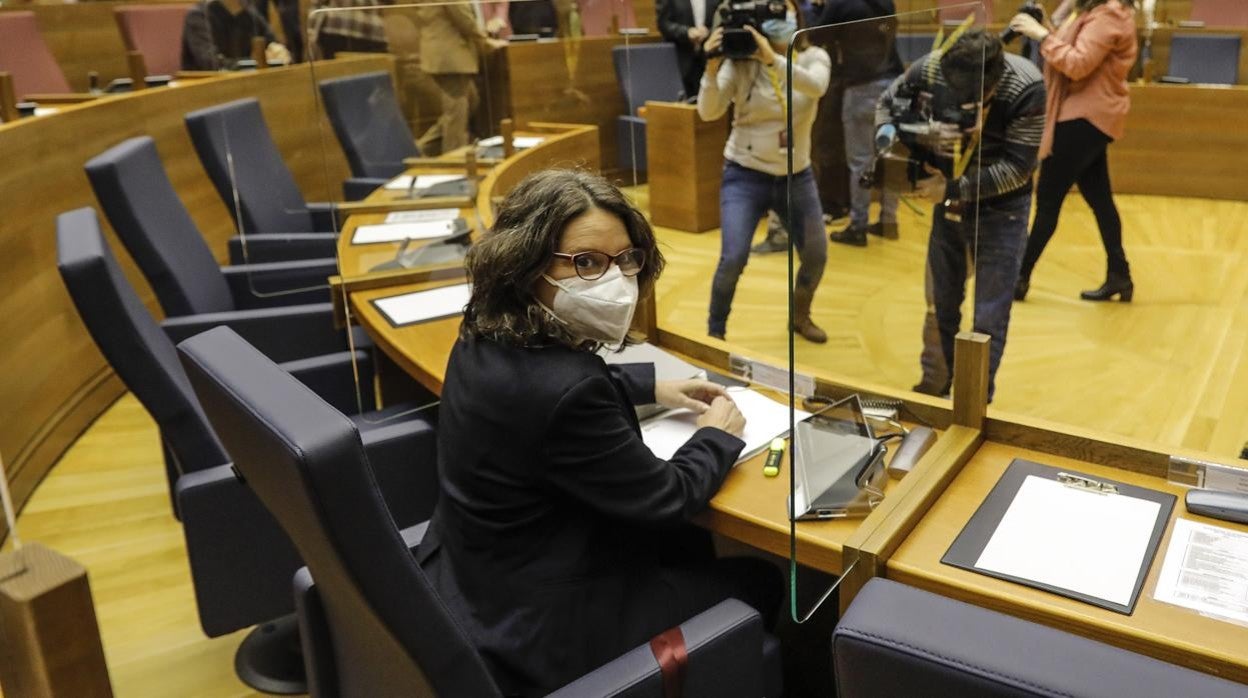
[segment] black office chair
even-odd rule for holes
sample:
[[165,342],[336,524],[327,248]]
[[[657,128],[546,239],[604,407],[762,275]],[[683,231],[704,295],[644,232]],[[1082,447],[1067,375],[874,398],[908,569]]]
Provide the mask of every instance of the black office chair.
[[1184,79],[1193,83],[1233,85],[1237,83],[1241,40],[1240,35],[1200,34],[1176,34],[1171,39],[1168,76]]
[[307,203],[272,138],[257,100],[252,97],[187,113],[185,120],[193,144],[203,165],[227,209],[236,213],[241,233],[336,233],[341,222],[335,219],[333,204],[327,203]]
[[346,200],[362,199],[392,178],[405,172],[404,158],[420,156],[420,152],[397,101],[390,72],[382,71],[320,81],[319,87],[326,113],[346,156],[353,176],[342,184]]
[[[326,236],[262,235],[236,236],[228,243],[233,267],[220,268],[198,229],[173,188],[151,138],[144,135],[124,141],[87,162],[84,168],[103,210],[113,228],[155,290],[158,299],[167,315],[182,315],[232,308],[279,306],[323,301],[327,298],[326,279],[337,273],[336,243],[320,240]],[[307,256],[319,250],[324,258],[274,263],[270,260]],[[294,245],[300,248],[293,252],[288,248]]]
[[[207,414],[233,454],[245,479],[289,534],[307,563],[315,588],[305,572],[296,581],[311,693],[315,696],[502,696],[480,655],[441,602],[411,552],[424,532],[415,529],[402,536],[378,490],[354,424],[225,327],[192,338],[179,346],[185,368]],[[757,612],[731,599],[681,625],[690,657],[685,676],[685,696],[764,696],[764,636]],[[565,696],[664,696],[662,675],[649,646],[640,647],[556,692]]]
[[616,46],[612,50],[615,72],[628,109],[627,114],[617,117],[616,137],[621,169],[644,172],[648,170],[645,119],[637,115],[637,110],[649,101],[678,102],[690,96],[685,95],[675,45],[668,43]]
[[[240,647],[235,666],[247,683],[264,691],[283,685],[263,679],[302,675],[302,662],[295,651],[293,667],[280,666],[292,657],[288,643],[295,628],[290,576],[303,564],[284,533],[252,493],[238,482],[226,451],[205,416],[177,358],[173,344],[150,315],[123,274],[104,239],[94,211],[88,207],[62,214],[57,221],[58,269],[86,327],[107,360],[159,426],[175,514],[182,520],[201,626],[210,638],[262,623],[270,627],[256,630]],[[427,519],[436,500],[435,435],[429,418],[392,418],[413,406],[399,405],[379,413],[367,413],[355,419],[396,518],[405,525]],[[369,370],[369,355],[342,352],[281,364],[282,369],[299,378],[308,388],[345,411],[356,413],[356,389],[350,362]],[[360,399],[367,405],[374,401],[370,382],[362,384]]]
[[834,632],[832,646],[838,697],[843,698],[893,698],[899,696],[957,696],[971,698],[1012,698],[1026,696],[1116,696],[1135,698],[1171,698],[1179,696],[1218,698],[1248,695],[1248,687],[1034,623],[902,585],[884,578],[870,579],[853,600]]

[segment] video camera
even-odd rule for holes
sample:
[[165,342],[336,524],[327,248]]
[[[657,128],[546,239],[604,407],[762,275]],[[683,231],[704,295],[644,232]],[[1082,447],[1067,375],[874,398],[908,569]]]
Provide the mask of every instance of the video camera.
[[[877,129],[875,146],[876,154],[874,162],[860,178],[860,186],[871,188],[885,185],[884,171],[879,165],[882,161],[888,164],[891,172],[894,165],[900,165],[909,186],[913,187],[919,180],[928,176],[924,169],[924,162],[940,167],[949,164],[933,151],[933,146],[951,125],[962,133],[975,127],[978,117],[978,108],[966,108],[965,105],[973,103],[969,98],[961,98],[950,89],[940,89],[909,80],[899,85],[890,106],[889,122]],[[906,147],[908,153],[903,155],[896,152],[898,143]]]
[[784,0],[728,0],[720,9],[722,26],[724,30],[721,49],[708,57],[720,55],[730,59],[747,59],[756,52],[757,46],[753,36],[744,28],[750,26],[761,32],[763,22],[773,19],[784,20],[787,9]]

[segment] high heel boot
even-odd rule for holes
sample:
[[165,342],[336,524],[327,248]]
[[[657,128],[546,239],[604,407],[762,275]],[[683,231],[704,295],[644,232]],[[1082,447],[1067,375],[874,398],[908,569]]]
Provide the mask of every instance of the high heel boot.
[[798,286],[794,288],[793,297],[793,319],[791,329],[807,340],[819,344],[826,343],[827,339],[826,332],[814,324],[810,317],[810,311],[813,298],[813,290]]
[[1110,301],[1116,295],[1121,302],[1131,302],[1133,297],[1133,283],[1129,273],[1110,272],[1101,288],[1081,292],[1080,296],[1083,300],[1092,301]]

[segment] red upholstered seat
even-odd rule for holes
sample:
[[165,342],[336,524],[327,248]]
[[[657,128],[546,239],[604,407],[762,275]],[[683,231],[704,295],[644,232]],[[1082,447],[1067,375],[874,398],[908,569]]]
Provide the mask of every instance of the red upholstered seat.
[[632,2],[628,0],[578,0],[578,5],[581,16],[582,31],[584,36],[607,36],[611,34],[612,17],[618,18],[618,27],[627,28],[639,26],[635,16]]
[[185,17],[191,7],[190,3],[165,5],[125,5],[114,8],[115,17],[124,42],[128,50],[140,52],[143,56],[149,75],[175,74],[181,68],[181,47]]
[[1248,3],[1243,0],[1193,0],[1190,19],[1204,22],[1207,27],[1225,27],[1248,26]]
[[30,12],[0,12],[0,70],[9,72],[13,76],[16,95],[20,99],[29,94],[38,93],[66,93],[71,91],[65,76],[38,30],[34,14]]

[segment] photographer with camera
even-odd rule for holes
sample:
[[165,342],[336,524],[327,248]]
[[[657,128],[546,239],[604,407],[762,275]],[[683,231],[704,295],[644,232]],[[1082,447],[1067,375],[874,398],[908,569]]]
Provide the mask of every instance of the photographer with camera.
[[1132,300],[1133,284],[1122,243],[1121,221],[1111,191],[1107,154],[1108,144],[1122,136],[1131,101],[1126,78],[1138,56],[1133,0],[1074,0],[1072,11],[1058,27],[1022,13],[1011,19],[1010,29],[1037,41],[1045,61],[1044,77],[1048,95],[1047,115],[1040,151],[1042,162],[1036,195],[1036,213],[1016,287],[1015,300],[1025,300],[1034,267],[1056,229],[1063,202],[1073,183],[1093,211],[1107,257],[1107,277],[1101,288],[1081,292],[1082,300],[1107,301],[1116,296],[1125,303]]
[[[990,335],[989,400],[995,389],[995,376],[1003,354],[1015,285],[1030,212],[1032,179],[1044,124],[1045,91],[1038,68],[1022,57],[1005,53],[1000,38],[980,30],[968,30],[949,45],[917,60],[881,97],[876,114],[877,134],[887,140],[895,134],[910,148],[915,168],[927,177],[916,180],[915,192],[935,203],[928,249],[929,315],[925,326],[924,377],[913,390],[943,396],[949,392],[955,335],[959,330],[970,254],[975,256],[974,331]],[[933,335],[939,335],[939,348],[932,344]]]
[[[721,118],[731,104],[734,108],[732,129],[724,150],[725,162],[720,194],[721,222],[721,255],[713,280],[707,333],[722,340],[738,280],[748,261],[751,238],[769,208],[780,214],[800,258],[793,294],[792,329],[810,342],[825,343],[828,335],[811,320],[810,311],[814,293],[825,269],[827,249],[820,202],[810,164],[810,138],[819,99],[827,89],[830,75],[829,54],[798,36],[793,49],[792,104],[788,104],[788,46],[804,23],[793,0],[728,1],[721,24],[706,38],[707,70],[701,81],[697,109],[702,120]],[[788,109],[792,108],[792,143],[787,127]],[[794,174],[789,176],[790,147]]]

